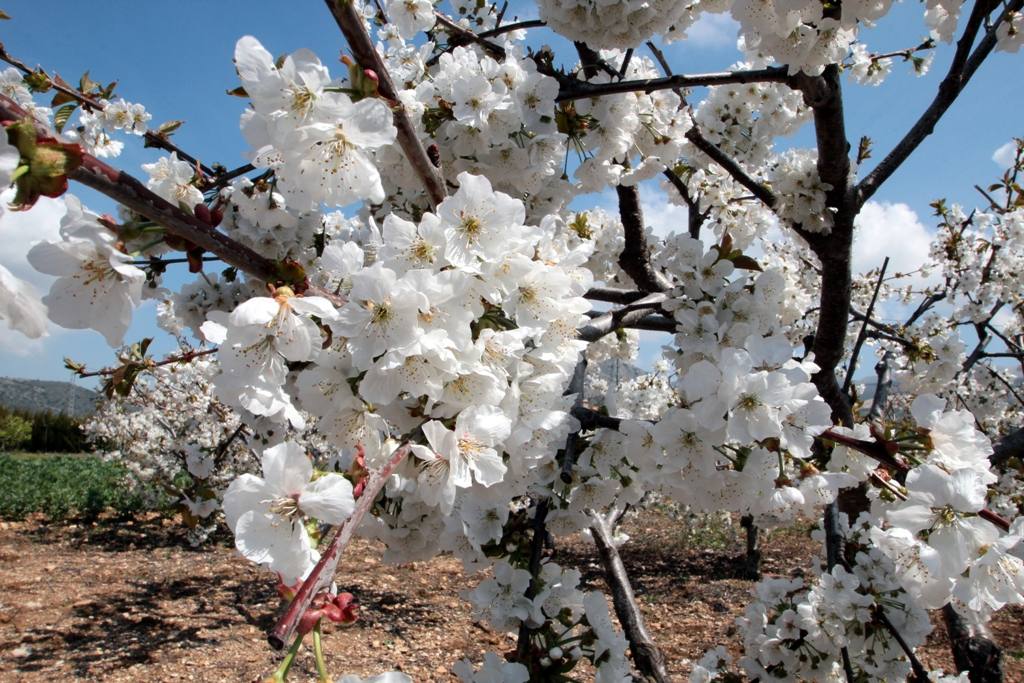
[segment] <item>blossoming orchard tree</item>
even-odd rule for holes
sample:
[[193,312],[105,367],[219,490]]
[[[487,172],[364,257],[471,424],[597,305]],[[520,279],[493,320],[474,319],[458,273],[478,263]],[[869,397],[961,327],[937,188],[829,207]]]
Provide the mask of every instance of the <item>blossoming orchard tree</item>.
[[[318,11],[335,19],[346,46],[340,67],[305,49],[277,58],[254,36],[239,36],[234,53],[250,164],[229,170],[173,143],[174,123],[153,127],[146,110],[85,77],[75,85],[2,51],[0,183],[18,188],[10,210],[31,212],[39,196],[66,198],[59,240],[39,242],[25,255],[34,268],[58,278],[44,298],[0,267],[0,316],[30,337],[44,333],[47,323],[97,330],[118,346],[140,301],[159,299],[159,325],[196,348],[158,360],[139,344],[103,373],[110,392],[129,394],[139,379],[193,363],[196,394],[238,416],[194,439],[174,422],[166,444],[197,478],[210,478],[228,439],[243,432],[262,465],[233,479],[222,494],[223,513],[243,556],[277,574],[290,605],[267,637],[287,654],[272,679],[281,682],[308,635],[324,682],[320,621],[356,618],[336,565],[354,534],[381,540],[389,561],[406,562],[451,553],[490,576],[464,595],[494,628],[519,634],[515,651],[454,667],[463,681],[564,681],[583,662],[599,681],[668,680],[662,654],[646,630],[616,546],[615,523],[649,491],[700,511],[744,513],[761,523],[804,515],[820,520],[821,554],[801,580],[764,579],[740,624],[745,653],[735,662],[717,642],[693,669],[692,680],[954,681],[998,679],[998,650],[984,638],[984,624],[1004,605],[1024,603],[1024,522],[1012,490],[1023,447],[1024,292],[1016,275],[1024,268],[1024,141],[975,211],[941,201],[927,279],[879,267],[855,276],[850,270],[855,221],[865,204],[921,145],[995,50],[1018,51],[1024,38],[1023,0],[926,0],[923,14],[932,38],[883,55],[858,40],[862,28],[886,21],[892,0],[538,0],[539,20],[514,21],[503,4],[330,0]],[[925,72],[935,50],[950,52],[949,70],[891,151],[850,139],[844,96],[853,85],[878,84],[900,60]],[[744,60],[714,73],[678,73],[661,50],[706,13],[728,13],[737,23]],[[664,357],[637,397],[588,378],[588,362],[635,352],[636,329],[664,334]],[[617,627],[604,594],[579,588],[580,572],[560,565],[548,539],[589,529],[605,566]],[[688,224],[662,240],[646,227],[637,189],[643,182],[662,182],[672,202],[688,209]],[[942,610],[959,672],[928,672],[914,654],[931,628],[928,610]],[[139,177],[108,163],[133,136],[167,153]],[[118,218],[96,215],[68,193],[77,184],[99,191],[123,207]],[[530,32],[545,25],[566,39],[556,50],[528,48]],[[878,378],[869,392],[855,372],[873,354]],[[619,211],[577,208],[613,190]],[[779,141],[807,128],[810,149]],[[171,269],[194,274],[171,288]],[[189,502],[208,509],[215,492]],[[130,413],[113,432],[134,429]],[[372,680],[408,680],[395,672]]]

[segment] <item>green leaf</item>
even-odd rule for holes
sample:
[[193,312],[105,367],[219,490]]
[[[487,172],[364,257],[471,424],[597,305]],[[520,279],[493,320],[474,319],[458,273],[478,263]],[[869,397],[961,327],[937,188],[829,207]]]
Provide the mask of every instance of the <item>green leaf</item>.
[[871,157],[872,139],[866,136],[862,136],[859,142],[857,157],[857,162],[858,164]]
[[117,83],[117,81],[113,81],[99,91],[102,98],[106,99],[110,99],[113,97],[114,93]]
[[55,127],[58,133],[62,132],[69,119],[78,106],[76,102],[70,102],[60,107],[54,114],[54,121]]
[[162,137],[168,137],[179,128],[183,125],[184,121],[182,120],[172,120],[164,123],[159,126],[156,132],[156,134]]
[[[51,102],[51,107],[56,107],[69,102],[77,102],[76,98],[72,95],[62,91],[57,91],[54,96]],[[71,90],[74,88],[56,73],[52,79],[54,85]]]
[[24,77],[25,83],[32,92],[44,93],[50,90],[52,86],[52,82],[47,74],[40,68]]
[[740,269],[758,271],[762,271],[763,269],[755,259],[746,255],[741,254],[730,259],[736,268]]
[[51,107],[56,107],[71,102],[77,102],[76,98],[62,91],[57,91],[51,102]]
[[75,361],[69,357],[64,357],[64,364],[65,368],[73,372],[78,373],[84,372],[86,367],[84,363],[79,362]]
[[0,11],[0,20],[9,20],[12,18],[5,11],[1,10]]
[[92,81],[89,75],[89,71],[86,71],[79,80],[79,90],[84,93],[89,93],[94,89],[99,88],[99,84],[94,81]]

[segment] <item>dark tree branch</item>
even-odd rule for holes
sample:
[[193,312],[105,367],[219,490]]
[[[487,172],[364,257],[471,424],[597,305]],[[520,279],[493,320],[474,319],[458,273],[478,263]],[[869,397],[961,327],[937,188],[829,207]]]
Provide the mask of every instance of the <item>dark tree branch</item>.
[[699,201],[693,198],[686,184],[679,175],[669,168],[662,173],[680,194],[687,206],[688,228],[688,233],[691,238],[695,239],[699,239],[700,231],[703,224],[710,213],[710,206],[707,211],[701,212],[700,209]]
[[611,592],[615,612],[624,634],[629,643],[633,661],[640,673],[648,680],[664,683],[670,680],[666,669],[664,656],[655,643],[646,628],[643,615],[636,602],[635,596],[625,567],[618,551],[614,544],[612,529],[607,519],[597,511],[587,510],[590,521],[590,531],[602,563],[605,577]]
[[644,325],[641,329],[655,329],[661,331],[674,332],[676,327],[675,321],[665,316],[651,316],[650,309],[656,309],[668,298],[662,293],[655,293],[615,310],[597,314],[595,318],[578,330],[578,338],[584,341],[592,342],[616,330],[640,325]]
[[302,583],[295,596],[282,616],[268,633],[268,641],[274,649],[280,650],[290,641],[299,625],[300,620],[308,609],[313,599],[320,591],[328,588],[333,580],[340,558],[353,536],[356,529],[372,507],[376,498],[393,472],[406,456],[411,448],[407,441],[399,447],[384,466],[370,475],[350,517],[335,528],[336,533],[316,564]]
[[209,189],[218,189],[227,186],[231,181],[257,169],[251,164],[245,164],[229,171],[225,171],[217,175],[209,185]]
[[[148,358],[140,362],[126,361],[126,365],[141,365],[148,369],[174,364],[184,364],[189,363],[197,358],[203,357],[218,352],[218,347],[204,349],[194,349],[170,356],[158,361]],[[80,378],[85,378],[99,376],[111,376],[121,370],[123,366],[101,368],[95,371],[87,371],[83,368],[75,371],[75,375]],[[175,431],[168,428],[169,432]]]
[[[840,530],[839,521],[840,513],[837,502],[833,501],[825,507],[824,524],[826,535],[826,544],[825,542],[827,567],[830,572],[838,564],[846,565],[843,555],[843,538]],[[843,646],[841,650],[841,658],[845,676],[847,683],[855,683],[856,679],[853,670],[847,647]]]
[[[226,263],[258,279],[271,283],[282,282],[282,274],[278,264],[218,231],[192,214],[184,211],[151,191],[139,180],[85,153],[82,165],[70,173],[68,177],[107,196],[133,211],[164,227],[167,232],[188,241],[215,255]],[[12,120],[25,119],[29,114],[6,96],[0,95],[0,118]],[[338,304],[339,297],[316,288],[310,288],[305,292],[325,297]],[[48,136],[54,135],[37,123],[37,134]]]
[[771,189],[754,179],[734,160],[705,138],[694,123],[693,127],[685,135],[686,139],[721,167],[735,180],[748,190],[768,207],[773,209],[776,205],[777,199]]
[[1005,302],[999,301],[993,307],[985,321],[981,323],[975,323],[974,327],[978,336],[978,341],[968,356],[958,374],[962,374],[967,372],[979,361],[985,356],[985,350],[991,338],[988,332],[988,328],[991,321],[1004,306]]
[[[574,41],[574,46],[580,58],[580,65],[586,79],[590,79],[594,78],[602,71],[609,76],[614,78],[618,76],[618,71],[611,67],[600,55],[597,51],[589,47],[585,42],[579,41]],[[556,102],[560,101],[556,96]]]
[[439,11],[435,10],[436,21],[443,26],[450,35],[449,44],[452,47],[474,43],[480,45],[488,55],[499,61],[505,60],[506,52],[502,47],[459,25],[449,17]]
[[621,81],[625,76],[634,53],[634,48],[628,48],[624,56],[616,77]]
[[533,20],[527,20],[501,26],[482,32],[478,34],[480,38],[490,38],[514,31],[534,28],[545,27],[546,23],[542,20],[537,19]]
[[990,463],[994,466],[1001,466],[1009,460],[1013,458],[1024,459],[1024,428],[1020,428],[1006,435],[994,445],[993,452],[990,458]]
[[687,75],[675,75],[659,78],[615,81],[607,83],[590,83],[582,81],[569,85],[563,85],[555,101],[560,102],[634,92],[649,93],[660,90],[679,89],[691,87],[770,82],[785,83],[789,78],[787,67],[770,67],[763,69],[732,72],[722,72]]
[[951,604],[947,604],[942,609],[943,618],[949,638],[953,657],[958,673],[968,672],[968,677],[971,683],[1001,683],[1003,679],[1001,667],[1001,650],[994,642],[984,637],[972,635],[967,626]]
[[946,292],[929,294],[918,306],[904,324],[905,329],[911,326],[936,304],[945,299],[947,295]]
[[[774,208],[777,199],[769,187],[756,181],[734,160],[705,138],[691,115],[692,126],[685,136],[691,143],[720,166],[735,180],[746,188],[769,208]],[[670,168],[664,172],[672,185],[680,192],[688,206],[689,235],[698,239],[700,229],[710,212],[710,207],[703,214],[699,210],[699,202],[692,198],[685,183]],[[663,52],[652,41],[645,43],[666,75],[665,81],[676,78]],[[685,95],[681,87],[677,86],[672,89],[680,99],[680,109],[688,106]]]
[[936,96],[921,116],[895,147],[857,186],[857,203],[863,205],[933,131],[938,122],[964,89],[977,69],[993,50],[996,44],[996,29],[1002,22],[1008,21],[1011,12],[1019,12],[1024,6],[1024,0],[1009,0],[998,18],[990,26],[973,52],[968,55],[984,19],[999,4],[991,0],[976,0],[972,13],[958,42],[956,52],[947,74],[939,86]]
[[596,301],[602,301],[611,303],[626,304],[632,303],[647,296],[647,293],[636,290],[626,290],[610,288],[593,288],[584,293],[584,298]]
[[618,265],[629,275],[640,290],[647,292],[660,292],[670,288],[670,284],[665,276],[654,269],[650,262],[650,250],[646,240],[642,210],[640,206],[638,187],[617,185],[616,190],[618,196],[620,216],[624,231],[624,245],[618,259]]
[[895,342],[907,348],[915,348],[914,342],[902,336],[899,330],[890,325],[886,324],[868,316],[854,308],[851,307],[850,314],[851,319],[864,322],[876,331],[869,331],[866,335],[870,338],[875,338]]
[[816,364],[821,368],[812,378],[820,394],[830,407],[834,421],[852,426],[853,416],[847,396],[841,389],[836,378],[835,371],[843,356],[849,319],[852,286],[850,268],[854,218],[856,213],[848,180],[850,165],[848,153],[850,147],[846,137],[842,95],[838,65],[826,66],[822,76],[812,77],[799,73],[794,79],[794,84],[802,90],[805,103],[813,110],[818,154],[817,167],[820,179],[832,188],[826,194],[826,205],[833,214],[833,224],[829,234],[812,234],[801,232],[821,262],[821,290],[818,321],[812,348]]
[[343,0],[324,0],[344,36],[357,62],[362,66],[373,70],[378,78],[378,93],[390,102],[397,132],[397,140],[407,159],[420,179],[433,207],[443,201],[447,194],[443,176],[440,171],[430,160],[413,124],[399,98],[390,75],[367,32],[364,22],[354,3]]
[[[1001,375],[998,371],[987,364],[981,364],[988,371],[991,376],[999,381],[1022,406],[1024,406],[1024,398],[1013,386],[1008,380]],[[1018,354],[1012,354],[1012,357],[1019,358]]]
[[71,174],[70,178],[111,198],[135,212],[165,227],[168,232],[184,239],[220,257],[224,262],[260,279],[273,283],[279,276],[278,269],[274,263],[245,246],[224,235],[192,215],[180,209],[151,191],[137,179],[86,154],[83,164]]
[[[539,580],[544,542],[548,535],[546,520],[550,507],[550,497],[545,497],[537,503],[532,526],[533,528],[528,569],[531,575],[531,580],[525,594],[528,599],[534,598],[540,589]],[[581,353],[572,377],[563,395],[577,394],[573,406],[578,409],[583,403],[587,360],[585,354]],[[569,472],[577,456],[579,433],[578,429],[568,435],[563,450],[562,473],[563,477]],[[530,660],[531,645],[530,640],[531,629],[524,620],[519,627],[516,660],[527,664]]]
[[[589,408],[582,406],[577,406],[572,409],[571,414],[581,423],[581,430],[586,431],[591,431],[598,428],[605,428],[617,431],[621,428],[622,418],[608,416]],[[1024,437],[1022,437],[1022,445],[1024,445]]]
[[883,414],[887,404],[892,385],[891,368],[891,364],[894,356],[891,352],[886,351],[875,367],[876,375],[876,386],[872,401],[872,405],[868,417],[868,421],[873,423],[881,420]]
[[858,358],[867,334],[868,321],[872,315],[890,258],[886,256],[880,269],[878,279],[874,288],[871,300],[865,314],[861,328],[852,350],[846,375],[842,389],[844,393],[848,392],[850,388],[856,368]]
[[[820,438],[845,446],[870,457],[895,472],[898,478],[905,475],[911,469],[907,464],[896,459],[895,455],[898,451],[899,443],[882,439],[876,432],[873,436],[875,440],[867,440],[845,435],[830,429],[821,434]],[[986,507],[977,512],[978,517],[986,520],[1004,532],[1009,531],[1011,522]]]
[[833,419],[849,426],[853,423],[851,410],[845,394],[840,388],[836,379],[835,370],[842,356],[846,338],[849,313],[851,290],[849,252],[853,235],[835,234],[837,253],[827,255],[822,260],[823,268],[820,299],[819,318],[812,348],[815,362],[820,369],[813,378],[819,392],[832,410]]
[[745,531],[746,538],[743,568],[744,578],[753,581],[758,581],[762,578],[760,567],[762,554],[759,545],[759,529],[752,514],[744,514],[740,520],[740,525]]
[[903,651],[911,665],[912,674],[910,679],[911,683],[928,683],[929,679],[927,671],[915,654],[889,619],[882,605],[878,605],[874,611],[874,616],[890,633],[897,642]]

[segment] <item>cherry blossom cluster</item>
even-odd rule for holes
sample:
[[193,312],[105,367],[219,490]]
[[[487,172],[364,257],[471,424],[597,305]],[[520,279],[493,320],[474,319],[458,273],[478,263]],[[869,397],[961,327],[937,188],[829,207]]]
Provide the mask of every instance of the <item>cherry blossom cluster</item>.
[[[580,571],[573,569],[565,569],[553,562],[546,562],[541,566],[533,595],[528,597],[527,590],[534,579],[529,571],[514,567],[503,560],[494,565],[494,578],[487,579],[465,596],[473,606],[475,615],[501,631],[516,631],[525,623],[530,629],[530,647],[540,651],[539,670],[534,675],[563,675],[571,670],[583,659],[589,660],[596,669],[596,680],[618,681],[628,680],[630,668],[625,654],[628,644],[611,620],[604,594],[595,591],[584,592],[579,589]],[[460,662],[455,670],[463,681],[487,681],[500,670],[501,680],[530,680],[528,670],[521,664],[500,664],[489,657],[481,670],[473,674],[469,661]]]
[[163,491],[174,491],[189,528],[189,541],[200,543],[215,526],[214,514],[220,508],[220,494],[238,474],[254,469],[255,461],[249,450],[248,439],[238,416],[213,398],[210,379],[216,364],[207,358],[198,358],[190,362],[154,368],[134,384],[132,392],[126,397],[116,396],[105,401],[83,426],[88,438],[106,458],[121,463],[140,481],[157,484]]
[[926,610],[911,599],[896,580],[894,563],[870,543],[867,529],[870,523],[857,524],[845,537],[845,552],[852,560],[819,571],[809,583],[801,579],[765,579],[753,588],[756,599],[737,622],[743,634],[744,656],[737,662],[746,675],[752,678],[795,680],[843,680],[841,649],[846,647],[854,672],[871,680],[904,680],[912,667],[882,616],[912,649],[922,644],[932,628]]
[[656,35],[663,35],[669,40],[685,38],[685,31],[703,11],[720,11],[727,7],[728,3],[712,1],[675,2],[660,0],[630,0],[614,3],[595,2],[591,0],[543,0],[537,3],[541,18],[558,33],[574,40],[582,41],[596,48],[629,48],[640,44]]

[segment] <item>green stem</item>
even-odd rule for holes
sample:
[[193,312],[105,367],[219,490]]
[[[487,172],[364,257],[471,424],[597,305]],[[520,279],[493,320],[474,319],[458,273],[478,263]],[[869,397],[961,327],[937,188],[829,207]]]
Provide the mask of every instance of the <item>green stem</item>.
[[294,641],[278,669],[273,674],[270,680],[273,683],[284,683],[291,667],[299,650],[304,636],[300,634]]
[[331,679],[327,669],[323,651],[322,642],[321,625],[318,621],[313,630],[313,643],[314,653],[319,683],[331,683]]

